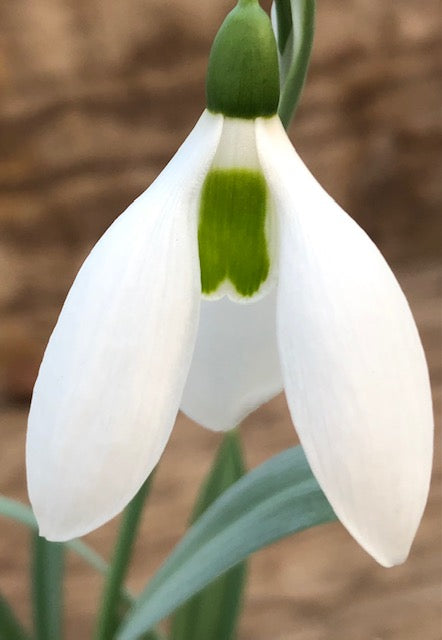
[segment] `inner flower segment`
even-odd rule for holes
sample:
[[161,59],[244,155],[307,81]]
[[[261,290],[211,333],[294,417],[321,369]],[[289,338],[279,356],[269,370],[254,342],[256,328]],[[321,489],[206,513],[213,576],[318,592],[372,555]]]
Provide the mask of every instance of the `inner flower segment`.
[[265,233],[265,227],[268,195],[266,184],[261,172],[244,169],[214,169],[209,172],[202,189],[198,238],[201,269],[202,292],[206,294],[215,293],[220,284],[228,279],[241,296],[249,297],[256,293],[269,274],[270,262]]
[[267,281],[271,270],[271,253],[269,249],[270,211],[270,199],[265,179],[260,169],[256,150],[254,121],[226,118],[220,143],[212,166],[203,184],[200,202],[198,236],[202,291],[206,296],[218,298],[225,294],[234,299],[249,299],[259,292]]

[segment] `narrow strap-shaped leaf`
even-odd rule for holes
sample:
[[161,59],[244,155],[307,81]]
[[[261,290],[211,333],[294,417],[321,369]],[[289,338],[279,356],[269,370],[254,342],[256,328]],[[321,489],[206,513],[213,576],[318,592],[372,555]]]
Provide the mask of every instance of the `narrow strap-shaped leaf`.
[[239,436],[237,430],[231,430],[225,434],[212,467],[201,489],[191,516],[191,525],[195,522],[219,496],[244,475],[245,471],[245,465],[242,454]]
[[95,640],[109,640],[113,638],[124,611],[121,610],[121,598],[120,594],[130,561],[144,505],[149,493],[153,477],[152,473],[126,508],[124,512],[113,554],[106,580],[95,634]]
[[[278,44],[280,48],[280,58],[282,87],[278,111],[279,115],[284,126],[287,130],[296,109],[304,84],[312,51],[315,21],[315,0],[290,0],[290,13],[287,0],[275,0],[278,30]],[[291,14],[292,28],[288,36],[287,23]]]
[[63,582],[65,547],[62,543],[49,542],[34,532],[32,539],[33,543],[32,564],[32,594],[35,636],[36,640],[57,640],[62,637]]
[[240,562],[253,552],[292,533],[335,519],[335,515],[314,478],[301,448],[297,447],[285,451],[269,460],[242,478],[226,491],[205,512],[187,533],[142,593],[134,609],[130,612],[117,636],[118,640],[137,640],[143,633],[172,612],[185,601],[198,592],[215,578]]
[[7,601],[0,593],[0,640],[30,640],[30,636],[21,624]]
[[[13,520],[28,527],[34,532],[38,532],[38,526],[32,511],[28,506],[7,497],[0,495],[0,515]],[[75,539],[64,543],[65,546],[79,556],[100,573],[104,575],[108,574],[109,566],[105,560],[94,550],[79,539]],[[134,596],[124,589],[121,591],[121,596],[127,605],[131,605],[135,600]]]
[[[242,593],[245,580],[246,564],[242,562],[228,571],[187,602],[176,613],[173,617],[170,640],[230,640],[233,636],[239,613]],[[217,498],[244,474],[244,465],[238,433],[234,431],[230,431],[225,435],[211,470],[202,488],[190,521],[195,522]]]
[[32,511],[30,507],[10,498],[0,495],[0,515],[20,523],[35,531],[38,531],[38,526]]

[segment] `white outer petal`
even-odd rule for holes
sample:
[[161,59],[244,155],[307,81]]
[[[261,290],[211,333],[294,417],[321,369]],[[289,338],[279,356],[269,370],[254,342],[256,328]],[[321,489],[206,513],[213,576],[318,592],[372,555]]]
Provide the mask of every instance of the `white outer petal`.
[[197,213],[200,188],[216,149],[222,127],[222,117],[205,113],[181,148],[158,178],[112,225],[93,249],[80,270],[67,298],[46,350],[34,391],[30,414],[27,444],[27,461],[29,494],[42,534],[52,540],[65,540],[84,534],[112,518],[128,503],[156,464],[169,437],[176,415],[194,347],[201,291],[197,242]]
[[202,300],[199,329],[193,358],[180,408],[190,417],[204,426],[215,431],[228,430],[236,426],[252,411],[282,390],[282,381],[276,339],[276,292],[274,288],[268,295],[253,303],[245,304],[237,303],[226,297],[215,301]]
[[430,389],[426,362],[416,327],[404,295],[383,257],[365,233],[322,189],[295,153],[278,119],[258,122],[258,150],[280,219],[280,275],[278,309],[278,334],[283,374],[290,411],[313,471],[341,521],[364,548],[384,567],[399,564],[406,559],[426,502],[431,471],[433,422]]

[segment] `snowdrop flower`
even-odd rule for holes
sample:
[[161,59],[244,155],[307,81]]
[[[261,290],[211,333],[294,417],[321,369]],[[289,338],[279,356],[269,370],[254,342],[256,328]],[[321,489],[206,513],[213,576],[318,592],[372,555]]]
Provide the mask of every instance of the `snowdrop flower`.
[[270,22],[255,0],[241,0],[221,28],[212,48],[207,81],[208,107],[181,148],[152,185],[113,223],[84,262],[68,295],[44,356],[33,395],[29,421],[27,455],[29,494],[43,535],[52,540],[66,540],[86,533],[112,518],[126,505],[160,459],[179,409],[209,429],[227,430],[284,387],[292,418],[312,469],[339,518],[359,543],[385,567],[405,560],[426,502],[432,455],[432,412],[426,363],[416,327],[404,295],[384,259],[368,237],[319,185],[295,152],[276,114],[279,96],[277,52]]

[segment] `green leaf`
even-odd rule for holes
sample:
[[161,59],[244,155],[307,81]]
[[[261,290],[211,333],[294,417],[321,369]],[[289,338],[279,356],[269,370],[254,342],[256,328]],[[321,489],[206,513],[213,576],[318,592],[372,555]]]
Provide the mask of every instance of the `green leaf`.
[[112,640],[124,612],[121,608],[121,592],[132,554],[134,544],[144,505],[149,493],[153,477],[152,473],[141,487],[136,495],[125,509],[118,536],[106,580],[95,635],[95,640]]
[[30,640],[30,637],[16,617],[13,611],[5,598],[0,593],[0,640]]
[[[34,532],[38,532],[38,526],[36,520],[30,507],[7,497],[0,495],[0,515],[13,520],[28,527]],[[63,544],[79,556],[100,573],[106,575],[109,570],[109,566],[103,558],[90,547],[80,540],[74,539]],[[127,605],[131,605],[135,600],[134,596],[124,589],[121,595]]]
[[63,586],[65,546],[61,543],[50,542],[34,533],[33,538],[32,571],[32,593],[35,635],[36,640],[55,640],[62,637],[62,620]]
[[[286,0],[275,0],[278,29],[278,42],[280,53],[281,94],[278,109],[278,113],[285,128],[287,129],[296,109],[305,82],[313,44],[315,21],[315,0],[290,0],[290,8]],[[288,29],[288,22],[291,18],[291,30]]]
[[226,433],[224,437],[216,457],[214,464],[207,477],[203,485],[194,508],[191,518],[192,525],[221,494],[244,475],[245,469],[239,438],[236,429]]
[[314,478],[301,448],[297,447],[281,453],[246,475],[226,491],[201,517],[187,533],[142,593],[134,609],[130,612],[117,636],[117,640],[136,640],[145,632],[220,575],[240,562],[255,551],[292,533],[335,519],[335,515]]
[[[246,566],[244,562],[226,572],[177,611],[172,621],[171,640],[231,640],[234,632],[240,610],[241,598],[245,580]],[[225,435],[212,468],[202,488],[192,516],[192,522],[198,519],[215,500],[244,474],[244,466],[239,439],[236,431],[231,431]]]

